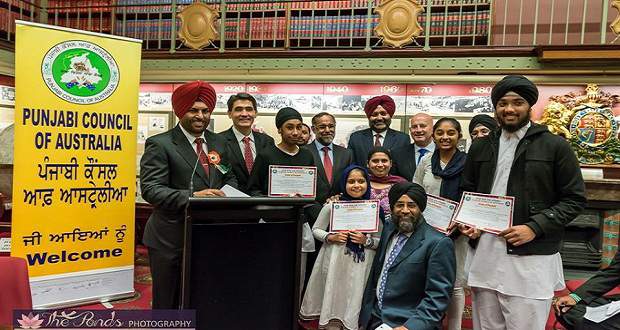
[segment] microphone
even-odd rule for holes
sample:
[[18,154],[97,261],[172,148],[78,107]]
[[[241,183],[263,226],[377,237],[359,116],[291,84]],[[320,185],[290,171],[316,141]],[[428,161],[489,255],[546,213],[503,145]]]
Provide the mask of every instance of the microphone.
[[202,152],[203,154],[203,148],[200,148],[199,152],[197,155],[197,159],[194,165],[191,176],[190,175],[189,190],[189,197],[191,197],[193,196],[194,188],[193,179],[197,169],[198,164],[200,161],[200,156]]

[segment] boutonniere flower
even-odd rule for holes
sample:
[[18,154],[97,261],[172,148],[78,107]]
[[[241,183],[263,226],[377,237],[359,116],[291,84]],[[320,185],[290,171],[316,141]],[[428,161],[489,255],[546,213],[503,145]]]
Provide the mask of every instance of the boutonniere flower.
[[222,174],[226,174],[230,169],[230,167],[220,164],[221,160],[221,156],[215,151],[210,151],[207,155],[208,160],[209,164],[213,165],[215,168],[219,170]]
[[209,163],[215,166],[219,165],[221,161],[221,156],[215,151],[211,151],[209,152],[208,152],[207,156]]

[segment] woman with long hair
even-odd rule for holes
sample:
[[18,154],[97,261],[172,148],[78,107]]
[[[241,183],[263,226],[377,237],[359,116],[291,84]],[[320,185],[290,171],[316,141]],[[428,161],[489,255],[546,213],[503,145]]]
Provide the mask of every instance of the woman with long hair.
[[[459,189],[460,179],[465,163],[466,155],[457,148],[458,141],[463,137],[460,123],[456,119],[443,117],[433,125],[433,138],[436,146],[434,153],[425,155],[421,160],[414,175],[413,181],[423,186],[427,193],[460,202],[460,194]],[[457,230],[455,235],[456,277],[453,296],[447,311],[449,330],[460,330],[465,300],[464,288],[465,282],[464,266],[467,253],[467,237],[459,235]]]

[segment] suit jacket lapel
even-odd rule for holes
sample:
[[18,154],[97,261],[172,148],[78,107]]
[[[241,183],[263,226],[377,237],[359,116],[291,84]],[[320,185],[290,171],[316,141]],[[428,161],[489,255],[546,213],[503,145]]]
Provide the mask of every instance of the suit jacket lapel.
[[[235,158],[236,158],[240,165],[240,166],[245,174],[249,175],[249,174],[245,165],[245,160],[242,152],[236,137],[231,127],[226,133],[226,138],[230,145],[233,152]],[[258,143],[256,140],[258,136],[254,135],[255,139],[255,144],[257,147]]]
[[321,179],[328,183],[327,175],[326,175],[324,166],[323,165],[319,152],[316,147],[315,142],[311,142],[311,143],[307,145],[307,149],[311,152],[315,160],[315,161],[319,175]]
[[408,167],[409,165],[411,173],[414,174],[416,170],[417,162],[416,156],[415,153],[415,144],[410,144],[411,152],[411,156],[413,160],[414,161],[406,162]]
[[384,147],[388,149],[390,149],[392,146],[393,142],[393,138],[394,132],[390,129],[388,127],[388,130],[386,132],[385,140],[383,144]]
[[400,262],[404,260],[417,249],[421,245],[424,240],[425,236],[425,228],[420,224],[409,238],[403,247],[393,263],[391,267],[392,268],[399,264]]
[[196,165],[198,157],[195,151],[181,130],[181,129],[178,125],[173,131],[172,142],[176,145],[176,149],[179,154],[186,162],[191,170],[196,166],[196,174],[203,179],[206,184],[208,183],[205,173],[202,166],[197,166]]

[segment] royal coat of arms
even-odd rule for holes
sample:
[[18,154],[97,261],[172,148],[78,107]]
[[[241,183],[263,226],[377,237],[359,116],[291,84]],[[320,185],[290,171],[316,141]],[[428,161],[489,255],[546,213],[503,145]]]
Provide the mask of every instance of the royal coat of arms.
[[604,92],[595,84],[588,84],[583,92],[572,92],[566,95],[550,97],[550,101],[545,107],[543,116],[539,122],[546,125],[552,133],[563,136],[570,142],[580,162],[584,164],[620,164],[620,142],[618,138],[618,124],[614,116],[612,108],[615,104],[620,103],[620,96]]

